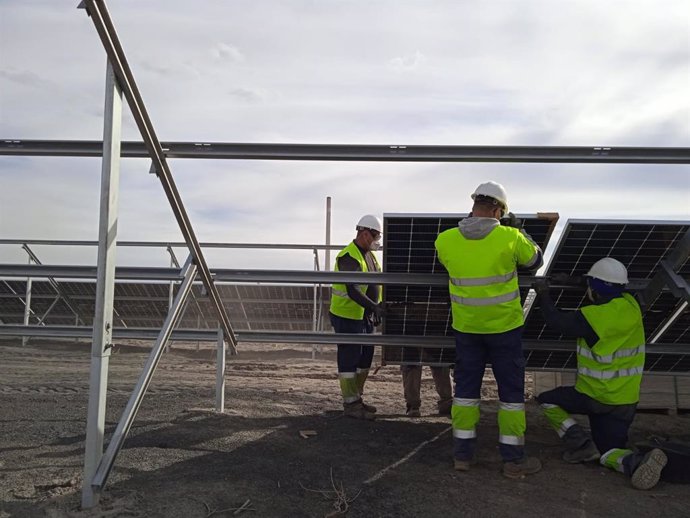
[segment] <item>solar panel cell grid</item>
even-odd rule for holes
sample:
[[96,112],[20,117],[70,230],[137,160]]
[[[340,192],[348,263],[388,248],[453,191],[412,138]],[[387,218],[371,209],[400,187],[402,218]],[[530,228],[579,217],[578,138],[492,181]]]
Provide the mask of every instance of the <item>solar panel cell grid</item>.
[[[433,273],[445,274],[445,268],[437,261],[434,244],[438,234],[448,229],[457,227],[458,223],[467,214],[421,215],[384,215],[384,272]],[[384,334],[399,335],[452,336],[450,306],[447,288],[422,286],[390,286],[384,287],[384,299],[387,305],[387,313],[384,322]],[[391,363],[451,364],[454,360],[453,350],[433,349],[425,351],[395,347],[385,347],[383,353],[384,362]],[[523,216],[523,227],[541,247],[545,248],[557,218],[554,213],[541,218],[535,215]],[[528,290],[522,290],[521,294],[524,301]]]
[[[659,269],[660,261],[670,254],[689,230],[690,224],[670,222],[594,221],[575,220],[567,222],[557,249],[546,271],[547,276],[559,273],[574,275],[585,275],[594,262],[603,257],[613,257],[625,264],[630,279],[641,280],[651,279]],[[651,338],[676,308],[679,301],[672,294],[664,293],[643,314],[646,336]],[[523,335],[526,339],[572,341],[545,326],[537,297],[528,315]],[[551,296],[559,309],[573,310],[588,302],[582,289],[552,290]],[[680,338],[689,343],[688,319],[681,318],[664,332],[669,334],[669,339],[659,338],[658,343],[680,343]],[[686,259],[677,270],[685,278],[690,280],[690,259]]]

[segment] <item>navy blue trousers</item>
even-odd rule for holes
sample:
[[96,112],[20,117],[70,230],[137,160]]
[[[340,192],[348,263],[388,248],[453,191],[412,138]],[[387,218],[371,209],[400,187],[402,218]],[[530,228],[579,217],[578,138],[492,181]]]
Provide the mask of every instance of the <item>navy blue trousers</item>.
[[[525,361],[522,349],[521,335],[524,328],[520,327],[507,332],[494,334],[474,334],[455,331],[456,349],[456,360],[454,372],[455,390],[455,398],[480,399],[482,382],[487,362],[490,363],[497,383],[500,401],[507,403],[524,403],[524,383]],[[455,459],[469,459],[473,457],[477,439],[462,439],[454,438]],[[524,458],[524,447],[499,443],[499,451],[504,461],[518,461]]]
[[[628,433],[636,412],[636,404],[620,405],[609,405],[601,403],[587,395],[577,391],[574,386],[562,386],[540,394],[536,397],[539,403],[553,404],[557,405],[567,412],[573,414],[586,415],[589,420],[592,440],[602,455],[613,448],[624,449],[628,448]],[[631,476],[644,455],[635,452],[623,459],[623,465],[626,475]],[[586,438],[587,434],[578,424],[570,428],[577,428],[573,434],[576,441],[581,436]]]
[[[354,372],[358,369],[368,369],[371,365],[374,353],[374,346],[350,344],[337,344],[337,364],[339,373]],[[330,313],[330,321],[336,333],[367,334],[373,333],[374,327],[372,323],[367,319],[358,320],[343,318]]]

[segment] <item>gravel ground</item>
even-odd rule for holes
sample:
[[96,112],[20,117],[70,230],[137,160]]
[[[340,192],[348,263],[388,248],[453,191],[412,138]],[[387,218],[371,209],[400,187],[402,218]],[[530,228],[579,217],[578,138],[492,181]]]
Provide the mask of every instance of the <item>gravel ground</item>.
[[[596,516],[690,516],[690,492],[687,486],[662,483],[647,493],[633,490],[625,477],[594,464],[571,466],[561,461],[559,441],[533,404],[528,405],[528,450],[543,459],[544,471],[519,481],[502,478],[497,447],[495,387],[489,377],[485,384],[477,465],[468,473],[453,472],[449,419],[434,415],[435,396],[429,371],[424,370],[422,418],[405,419],[399,369],[387,365],[369,379],[366,400],[379,408],[377,421],[365,422],[341,418],[334,354],[326,352],[311,360],[310,348],[246,345],[227,364],[226,414],[214,413],[215,350],[181,346],[165,354],[97,507],[87,510],[79,509],[88,385],[89,343],[69,343],[1,341],[0,354],[0,518],[17,517],[83,518],[106,517],[344,516],[336,511],[346,507],[348,516],[386,517],[417,516],[556,516],[560,518]],[[110,360],[106,437],[111,435],[148,354],[146,345],[117,347]],[[690,417],[639,414],[631,434],[634,441],[653,435],[688,434]],[[305,438],[299,433],[307,429],[316,433]]]

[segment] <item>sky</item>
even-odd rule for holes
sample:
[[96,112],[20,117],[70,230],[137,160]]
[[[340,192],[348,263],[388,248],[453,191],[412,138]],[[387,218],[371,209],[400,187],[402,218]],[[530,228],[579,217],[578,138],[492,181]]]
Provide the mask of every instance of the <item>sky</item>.
[[[566,0],[474,1],[335,0],[189,1],[110,0],[107,5],[160,141],[432,145],[626,146],[690,147],[690,11],[687,0]],[[492,179],[505,185],[513,213],[559,212],[559,230],[568,218],[690,220],[690,166],[652,165],[424,163],[172,160],[168,161],[200,242],[324,243],[326,196],[332,197],[332,243],[343,244],[353,238],[356,221],[365,213],[458,213],[470,211],[470,194],[479,183]],[[76,0],[0,0],[0,139],[102,139],[106,57],[94,27]],[[0,239],[97,240],[101,159],[0,157]],[[148,173],[150,160],[122,159],[118,235],[120,240],[183,240],[158,179]],[[311,252],[235,251],[206,253],[210,267],[311,269]],[[95,249],[34,247],[44,263],[96,264]],[[166,266],[168,260],[164,250],[118,250],[119,264]],[[27,262],[19,246],[0,245],[0,262]],[[141,140],[126,105],[121,133],[124,140]]]

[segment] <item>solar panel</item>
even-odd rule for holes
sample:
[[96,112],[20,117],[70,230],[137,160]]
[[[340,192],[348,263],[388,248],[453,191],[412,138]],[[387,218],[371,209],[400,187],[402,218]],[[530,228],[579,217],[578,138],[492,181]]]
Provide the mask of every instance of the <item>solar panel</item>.
[[[384,214],[384,247],[383,268],[385,272],[424,273],[446,273],[444,267],[437,261],[434,242],[439,233],[456,226],[468,214]],[[383,333],[394,335],[452,336],[450,305],[447,287],[389,285],[384,287],[384,297],[387,307]],[[423,349],[394,347],[384,347],[383,352],[383,362],[390,364],[448,365],[454,363],[454,349]],[[558,218],[553,212],[533,215],[518,215],[525,230],[544,251]],[[524,302],[528,290],[520,290]]]
[[[571,220],[566,223],[561,239],[544,275],[565,274],[576,276],[584,275],[596,260],[609,256],[616,258],[626,266],[630,280],[650,280],[659,270],[660,261],[671,253],[690,228],[690,223],[659,221]],[[678,307],[679,300],[667,292],[662,294],[646,308],[643,317],[646,335],[650,339]],[[568,341],[572,340],[549,328],[544,323],[537,296],[529,312],[523,335],[524,339]],[[551,289],[551,296],[559,309],[572,310],[579,308],[586,300],[583,289]],[[690,343],[687,311],[660,336],[659,343]],[[690,279],[690,258],[686,258],[676,271],[686,279]]]
[[[310,286],[272,285],[233,285],[217,283],[218,290],[233,327],[239,330],[272,331],[311,331],[314,327],[314,288]],[[170,283],[132,282],[115,282],[114,312],[115,327],[133,327],[160,328],[168,313],[170,290]],[[200,285],[194,285],[178,326],[185,329],[214,329],[218,326],[215,311]],[[0,321],[9,324],[23,324],[26,281],[4,280],[0,282]],[[92,326],[95,309],[96,283],[86,281],[62,281],[60,285],[61,290],[67,295],[75,306],[84,325]],[[49,282],[35,279],[32,283],[31,309],[33,313],[29,323],[36,324],[49,308],[58,295]],[[61,298],[44,319],[45,325],[75,325],[75,315]],[[325,286],[317,290],[317,314],[327,315],[329,299],[329,289]],[[173,295],[177,293],[178,285],[173,286]]]

